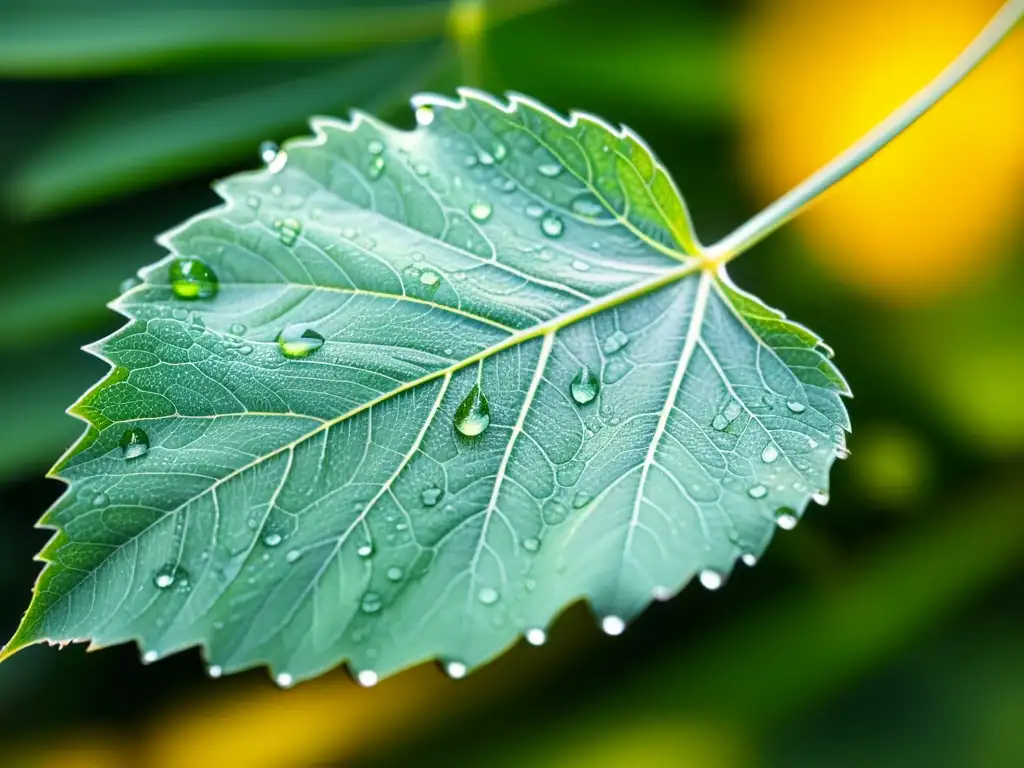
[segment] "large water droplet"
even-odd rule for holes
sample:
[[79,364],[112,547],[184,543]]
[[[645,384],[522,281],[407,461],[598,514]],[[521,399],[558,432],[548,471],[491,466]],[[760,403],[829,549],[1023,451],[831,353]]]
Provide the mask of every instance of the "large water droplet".
[[752,553],[744,553],[741,557],[742,562],[749,567],[754,567],[757,563],[757,557]]
[[490,587],[482,587],[479,591],[477,596],[480,602],[486,605],[491,605],[498,601],[499,595],[497,591]]
[[775,511],[775,520],[778,527],[784,530],[791,530],[796,527],[798,521],[798,517],[793,509],[786,507],[781,507]]
[[531,628],[526,631],[525,638],[530,645],[537,646],[542,646],[546,641],[546,634],[544,630],[539,628]]
[[294,684],[294,676],[288,673],[280,673],[275,677],[275,681],[278,686],[282,688],[291,688]]
[[556,163],[544,163],[539,165],[537,169],[540,174],[548,178],[553,178],[559,175],[563,169],[561,165]]
[[584,195],[573,200],[571,204],[571,208],[574,213],[584,216],[591,217],[596,217],[604,213],[605,209],[596,199],[589,195]]
[[754,499],[760,499],[766,497],[768,490],[765,485],[758,484],[749,488],[747,491],[748,496]]
[[711,569],[705,569],[699,572],[699,580],[702,586],[709,590],[717,590],[723,584],[723,576],[718,572]]
[[570,392],[572,397],[575,402],[582,405],[592,402],[596,397],[599,391],[600,385],[599,381],[595,375],[591,372],[587,366],[582,366],[570,383]]
[[777,448],[773,445],[768,445],[762,450],[761,458],[764,463],[772,463],[777,460],[779,454]]
[[428,126],[433,122],[435,115],[433,107],[429,105],[420,105],[415,110],[415,119],[418,125],[423,126]]
[[360,607],[363,612],[368,614],[372,614],[381,610],[383,606],[383,602],[379,594],[372,592],[366,592],[361,599]]
[[150,447],[149,435],[139,427],[132,427],[125,431],[121,437],[120,444],[123,458],[127,460],[138,458],[146,454]]
[[606,338],[601,348],[605,354],[612,354],[616,353],[622,349],[629,343],[629,336],[620,330],[615,330],[610,336]]
[[602,631],[611,636],[617,636],[622,634],[626,626],[624,620],[620,617],[613,615],[607,615],[601,621],[601,627]]
[[322,347],[325,342],[324,336],[306,324],[294,324],[286,327],[280,332],[277,341],[283,355],[289,358],[299,358],[307,356]]
[[480,390],[479,384],[474,386],[456,410],[454,424],[457,430],[465,436],[470,437],[478,436],[486,430],[490,423],[490,415],[489,406],[486,398]]
[[435,272],[426,269],[420,276],[420,283],[428,287],[432,287],[437,285],[440,281],[440,276]]
[[549,525],[556,525],[565,521],[569,514],[569,509],[567,505],[558,499],[550,499],[542,506],[542,517],[545,523]]
[[477,221],[483,222],[489,219],[493,210],[491,205],[485,202],[475,202],[470,206],[469,211],[472,218]]
[[219,288],[219,282],[213,271],[201,260],[197,258],[180,258],[172,261],[169,266],[168,277],[172,290],[176,297],[189,300],[214,298]]
[[560,237],[564,231],[564,222],[558,217],[553,214],[547,214],[541,221],[541,229],[544,235],[554,238]]
[[431,507],[435,506],[443,495],[443,489],[433,486],[422,491],[421,496],[421,501],[424,506]]
[[803,412],[806,410],[806,406],[804,404],[797,401],[788,401],[787,406],[790,411],[798,414]]
[[467,673],[467,667],[464,663],[456,661],[451,661],[445,664],[445,671],[447,675],[453,679],[462,679]]
[[379,680],[377,673],[372,670],[362,670],[357,673],[357,680],[360,685],[364,687],[371,687],[377,684]]
[[817,504],[822,506],[827,505],[830,499],[829,492],[822,490],[820,490],[812,494],[811,499]]

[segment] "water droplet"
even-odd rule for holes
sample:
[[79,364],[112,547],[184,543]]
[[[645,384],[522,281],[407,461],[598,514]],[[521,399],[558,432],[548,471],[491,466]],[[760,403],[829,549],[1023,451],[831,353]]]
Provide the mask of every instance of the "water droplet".
[[144,430],[139,427],[132,427],[125,431],[122,436],[120,442],[122,457],[126,460],[136,459],[144,455],[149,451],[150,445],[149,436]]
[[218,665],[212,665],[208,668],[207,672],[210,678],[216,679],[221,677],[223,673],[222,667]]
[[565,521],[569,514],[569,510],[566,504],[556,499],[550,499],[542,506],[542,516],[545,523],[549,525],[556,525]]
[[258,150],[259,156],[264,164],[269,165],[273,163],[280,149],[278,144],[272,141],[264,141],[260,143]]
[[773,445],[768,445],[762,450],[761,458],[764,463],[772,463],[776,461],[779,455],[777,448]]
[[490,415],[489,406],[486,398],[480,390],[479,385],[474,385],[466,397],[460,404],[456,410],[454,422],[456,429],[463,435],[469,437],[478,436],[486,430],[490,423]]
[[285,559],[287,563],[293,563],[300,559],[302,554],[300,550],[294,549],[286,553]]
[[769,491],[764,485],[758,484],[749,488],[747,491],[748,496],[754,499],[760,499],[765,497]]
[[369,178],[375,180],[381,176],[385,167],[385,161],[383,157],[378,155],[371,160],[368,171]]
[[472,218],[477,221],[483,222],[489,219],[492,213],[492,206],[485,202],[475,202],[470,206],[469,211]]
[[371,543],[366,543],[361,545],[357,549],[357,555],[362,558],[366,558],[370,557],[373,553],[373,547]]
[[240,323],[235,323],[230,326],[228,330],[233,335],[239,336],[245,333],[247,329],[245,325]]
[[589,195],[584,195],[573,200],[571,204],[571,208],[574,213],[584,216],[591,217],[596,217],[604,213],[605,209],[596,199]]
[[659,585],[654,587],[652,590],[652,596],[655,600],[662,601],[668,601],[672,596],[671,590],[667,587]]
[[180,307],[179,307],[172,310],[172,317],[177,320],[182,321],[186,320],[189,314],[188,310]]
[[618,352],[628,344],[629,338],[623,331],[617,330],[606,339],[602,345],[602,349],[605,354],[613,354]]
[[181,588],[185,589],[189,586],[188,581],[188,574],[185,569],[177,565],[170,564],[162,567],[154,574],[153,581],[154,585],[159,589],[166,589],[176,584]]
[[544,235],[553,238],[560,237],[564,231],[564,224],[562,220],[553,214],[547,214],[541,221],[541,229]]
[[361,599],[360,607],[363,612],[368,614],[372,614],[381,610],[383,606],[383,602],[380,596],[374,592],[366,592]]
[[801,413],[806,410],[806,406],[798,401],[788,401],[787,406],[790,411],[794,413]]
[[775,520],[778,527],[784,530],[791,530],[795,528],[798,522],[798,517],[793,509],[786,507],[781,507],[775,511]]
[[496,159],[489,153],[483,150],[479,150],[477,155],[479,163],[482,165],[487,166],[493,165]]
[[273,532],[265,535],[262,540],[263,544],[268,547],[272,548],[280,545],[283,540],[282,534]]
[[553,178],[557,176],[562,172],[563,168],[560,164],[554,163],[545,163],[540,165],[539,165],[537,169],[540,174],[548,178]]
[[430,168],[427,164],[423,163],[419,163],[414,166],[414,171],[417,176],[424,177],[430,175]]
[[142,284],[142,281],[138,278],[134,276],[127,278],[120,283],[119,290],[121,294],[125,293]]
[[110,500],[108,496],[104,493],[100,493],[93,497],[92,502],[93,507],[102,507],[107,505]]
[[396,582],[401,581],[404,575],[403,571],[400,567],[394,566],[388,569],[386,573],[387,578],[392,582]]
[[757,558],[754,554],[750,553],[744,553],[741,557],[743,564],[749,567],[754,567],[757,563]]
[[287,689],[294,685],[294,679],[292,675],[288,673],[279,673],[275,678],[275,682],[279,687]]
[[614,615],[607,615],[601,621],[601,627],[602,631],[611,636],[616,636],[621,635],[624,631],[626,626],[623,619]]
[[384,146],[382,142],[378,140],[371,140],[367,145],[368,152],[373,155],[378,155],[382,154],[384,150]]
[[525,638],[529,644],[536,646],[540,646],[544,644],[547,638],[544,630],[539,628],[531,628],[526,631]]
[[379,680],[377,673],[371,670],[362,670],[357,673],[357,680],[360,685],[364,687],[371,687],[377,684]]
[[587,404],[593,401],[596,397],[599,391],[600,385],[598,379],[586,366],[582,366],[570,383],[570,393],[574,401],[579,404]]
[[433,122],[435,115],[433,107],[429,105],[420,105],[415,110],[415,120],[419,126],[428,126]]
[[527,552],[533,553],[538,551],[541,543],[539,539],[534,537],[524,538],[522,543],[524,548]]
[[447,675],[453,679],[462,679],[467,673],[467,668],[464,663],[456,661],[450,661],[445,666],[445,671]]
[[526,215],[531,218],[538,219],[544,215],[545,209],[542,205],[535,203],[531,203],[526,206],[525,211]]
[[306,324],[294,324],[286,327],[280,332],[277,341],[283,355],[289,358],[302,358],[321,348],[325,342],[324,336]]
[[430,507],[435,506],[443,495],[443,489],[433,486],[424,490],[421,494],[421,501],[424,506]]
[[437,285],[439,283],[440,279],[439,275],[432,271],[427,270],[421,274],[420,279],[421,284],[430,287]]
[[572,504],[575,509],[579,509],[585,506],[590,502],[592,498],[590,494],[583,491],[579,491],[574,496]]
[[278,231],[280,243],[290,248],[296,241],[301,232],[302,226],[301,222],[294,218],[286,218],[286,219],[274,222],[274,227]]
[[699,580],[702,586],[709,590],[717,590],[723,584],[723,578],[721,574],[714,570],[710,569],[705,569],[699,572]]
[[498,142],[493,148],[493,154],[495,159],[499,162],[505,158],[507,154],[507,150],[506,146]]
[[201,260],[197,258],[180,258],[172,261],[169,266],[168,277],[172,290],[177,298],[190,300],[214,298],[219,288],[219,282],[213,271]]
[[590,270],[590,266],[587,262],[576,259],[571,264],[572,268],[577,271],[585,272]]
[[497,591],[490,587],[482,587],[479,591],[477,596],[480,602],[486,605],[491,605],[498,601],[499,595]]
[[158,652],[154,650],[150,650],[145,652],[142,657],[143,663],[148,664],[154,663],[158,660],[159,656]]
[[827,505],[830,499],[829,492],[822,490],[820,490],[812,494],[811,499],[817,504],[822,506]]
[[849,450],[844,446],[836,446],[835,453],[836,459],[842,460],[846,460],[850,455]]

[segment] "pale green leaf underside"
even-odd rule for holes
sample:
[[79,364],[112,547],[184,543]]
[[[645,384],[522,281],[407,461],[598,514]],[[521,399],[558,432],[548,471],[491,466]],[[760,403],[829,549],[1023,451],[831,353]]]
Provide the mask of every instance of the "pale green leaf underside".
[[[702,571],[709,585],[766,548],[781,509],[799,517],[811,497],[827,489],[829,467],[845,442],[844,382],[815,336],[731,285],[723,271],[702,271],[686,209],[665,171],[635,135],[581,114],[567,122],[519,96],[504,104],[466,90],[459,102],[420,96],[422,126],[402,133],[359,114],[350,124],[316,119],[316,139],[290,142],[284,167],[235,176],[217,186],[227,205],[197,216],[162,240],[176,254],[205,259],[221,280],[213,300],[186,302],[172,298],[165,261],[143,271],[145,282],[115,303],[132,322],[95,347],[116,369],[72,410],[93,425],[56,471],[71,487],[42,522],[57,529],[33,603],[9,651],[38,640],[90,639],[100,645],[135,639],[153,657],[201,643],[208,662],[227,672],[265,663],[284,680],[311,677],[342,662],[383,675],[432,657],[473,667],[493,657],[530,629],[544,629],[568,603],[585,597],[599,615],[632,618],[655,597],[668,597]],[[479,437],[465,438],[453,428],[455,410],[478,380],[490,404],[491,426]],[[328,341],[306,359],[285,359],[275,341],[283,326],[309,322]],[[144,457],[125,461],[118,442],[133,425],[146,429],[153,447]],[[584,365],[601,380],[597,398],[581,405],[570,395],[570,383]],[[176,584],[161,590],[153,579],[170,571]]]

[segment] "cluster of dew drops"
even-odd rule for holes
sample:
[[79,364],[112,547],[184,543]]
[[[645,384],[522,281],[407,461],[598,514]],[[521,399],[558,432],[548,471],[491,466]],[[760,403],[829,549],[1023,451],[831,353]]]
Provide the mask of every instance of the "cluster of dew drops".
[[[187,301],[213,299],[219,291],[218,277],[204,261],[194,256],[173,259],[168,269],[170,287],[176,298]],[[478,380],[455,410],[454,427],[464,438],[478,438],[491,424],[490,406]],[[289,359],[306,358],[324,346],[326,338],[309,324],[291,324],[281,330],[276,340],[280,354]],[[567,386],[573,402],[583,406],[595,401],[600,391],[600,380],[588,366],[582,365]],[[148,453],[151,441],[145,430],[133,425],[123,433],[119,444],[123,460],[136,461]],[[154,574],[153,583],[158,590],[189,590],[189,575],[181,565],[165,565]],[[542,233],[551,238],[562,236],[564,221],[537,204],[527,206],[526,215],[539,220]],[[258,150],[261,158],[272,173],[283,167],[287,154],[272,142],[263,142]],[[292,246],[301,232],[301,222],[288,218],[274,223],[281,241],[286,246]],[[384,170],[383,144],[373,140],[367,147],[372,157],[368,176],[378,178]],[[734,402],[712,420],[711,427],[724,431],[740,413],[740,406]],[[608,615],[601,619],[600,627],[607,635],[618,636],[626,629],[626,622],[620,616]],[[468,213],[477,222],[486,222],[494,211],[489,203],[477,201],[470,205]],[[377,613],[383,606],[383,600],[376,592],[366,592],[359,605],[364,613]],[[704,569],[697,576],[706,589],[716,590],[725,580],[716,570]],[[778,527],[788,530],[796,526],[799,519],[793,510],[784,507],[775,514]],[[603,345],[603,352],[613,354],[628,344],[627,335],[617,330]],[[446,674],[455,679],[465,677],[469,668],[459,660],[444,663]],[[548,638],[544,629],[530,628],[523,633],[527,643],[542,646]],[[500,599],[498,591],[486,586],[479,590],[477,598],[483,605],[492,605]],[[428,508],[436,505],[444,491],[431,487],[422,492],[421,500]],[[494,154],[482,152],[466,161],[490,165],[504,154],[504,146]],[[368,669],[356,672],[357,681],[366,687],[378,682],[377,672]],[[552,179],[562,171],[562,166],[553,163],[539,165],[538,173]],[[285,538],[278,532],[268,532],[261,539],[265,547],[276,548]],[[420,125],[428,125],[434,117],[430,107],[420,107],[415,114]],[[767,445],[761,455],[762,461],[768,465],[780,456],[774,445]],[[283,672],[274,677],[279,686],[287,688],[296,682],[291,674]],[[752,499],[761,499],[768,493],[764,485],[754,485],[747,492]],[[435,286],[440,277],[430,271],[424,271],[420,280],[428,287]],[[598,215],[589,202],[581,200],[577,212],[586,215]],[[386,574],[390,581],[400,581],[405,573],[395,565]],[[665,600],[672,596],[668,588],[656,587],[653,592],[654,599]],[[356,550],[359,557],[368,558],[373,554],[373,546],[367,542]],[[530,537],[522,542],[527,551],[536,552],[541,542]],[[293,563],[301,557],[301,550],[290,550],[285,557],[286,562]],[[806,406],[794,400],[786,404],[793,413],[801,413]],[[221,677],[223,669],[212,664],[207,671],[212,678]],[[228,330],[234,335],[242,335],[247,328],[236,323]],[[158,653],[148,650],[142,657],[146,663],[156,661]],[[756,564],[756,556],[746,552],[741,559],[749,566]],[[106,494],[94,497],[94,505],[101,506],[108,504]],[[137,280],[128,280],[121,286],[124,291],[139,284]],[[416,172],[422,176],[430,172],[427,166],[417,166]],[[817,493],[814,500],[825,504],[827,496]],[[573,267],[583,271],[589,267],[581,262]],[[239,349],[251,353],[251,346],[245,345]]]

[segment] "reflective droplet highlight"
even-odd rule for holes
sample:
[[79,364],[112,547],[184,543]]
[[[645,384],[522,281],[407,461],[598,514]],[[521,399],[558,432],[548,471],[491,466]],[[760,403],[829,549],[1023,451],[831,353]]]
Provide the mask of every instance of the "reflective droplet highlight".
[[606,210],[596,199],[589,195],[584,195],[573,200],[570,207],[574,213],[584,216],[591,217],[596,217],[602,214]]
[[421,284],[430,287],[436,286],[440,281],[440,277],[437,273],[428,270],[423,272],[420,277]]
[[366,592],[363,596],[360,605],[361,610],[365,613],[372,614],[380,611],[383,606],[383,602],[381,598],[377,593],[371,592]]
[[374,156],[370,163],[368,171],[368,175],[371,179],[376,180],[381,176],[385,168],[385,161],[383,157],[378,155],[379,156]]
[[601,621],[601,628],[604,633],[611,636],[617,636],[623,633],[626,625],[623,619],[614,615],[605,616]]
[[769,490],[763,485],[759,484],[751,487],[747,492],[748,496],[754,499],[760,499],[765,497]]
[[795,528],[798,522],[798,517],[793,509],[786,507],[782,507],[775,511],[775,520],[778,527],[784,530],[791,530]]
[[180,258],[172,261],[169,266],[168,277],[173,293],[177,298],[189,300],[213,298],[217,294],[219,287],[218,279],[210,267],[199,258]]
[[542,646],[546,641],[546,633],[543,629],[537,628],[531,628],[526,631],[525,638],[530,645],[537,646]]
[[559,175],[562,171],[562,166],[556,163],[546,163],[539,165],[537,169],[540,174],[548,178],[553,178]]
[[821,490],[812,494],[811,499],[817,504],[822,506],[827,505],[830,499],[830,496],[828,492],[823,490]]
[[278,233],[280,242],[287,247],[291,247],[296,241],[301,232],[302,226],[301,222],[294,218],[286,218],[286,219],[275,221],[274,226]]
[[541,229],[544,235],[553,238],[560,237],[564,231],[564,222],[558,217],[552,214],[547,214],[541,221]]
[[779,454],[777,448],[773,445],[768,445],[762,450],[761,458],[764,463],[774,463],[778,458]]
[[216,679],[221,677],[223,673],[222,667],[218,665],[212,665],[208,668],[207,673],[210,678]]
[[806,406],[798,401],[788,401],[787,406],[790,411],[798,414],[803,412],[806,410]]
[[473,437],[482,434],[488,427],[490,423],[490,415],[489,406],[486,398],[480,390],[479,385],[474,385],[466,397],[460,404],[456,410],[454,424],[457,430],[464,436]]
[[464,663],[456,661],[450,661],[445,666],[445,671],[447,675],[453,679],[460,679],[466,676],[468,670]]
[[307,356],[322,347],[325,342],[325,337],[307,324],[292,324],[283,329],[279,335],[277,341],[283,355],[289,358],[301,358]]
[[392,566],[387,570],[386,575],[389,580],[395,582],[401,581],[404,575],[403,571],[400,567]]
[[379,680],[377,673],[371,670],[363,670],[358,672],[356,677],[359,684],[364,687],[371,687],[377,684]]
[[176,565],[166,565],[161,568],[154,574],[153,581],[154,585],[159,589],[164,590],[176,585],[180,588],[186,588],[189,586],[188,581],[188,572],[183,568]]
[[599,391],[600,385],[598,378],[586,366],[582,366],[570,383],[570,394],[575,402],[582,405],[592,402],[596,397]]
[[424,506],[430,507],[435,506],[443,495],[443,490],[435,485],[422,491],[421,496],[421,501]]
[[741,557],[743,564],[749,567],[754,567],[757,563],[757,558],[754,554],[750,553],[744,553]]
[[491,217],[493,210],[492,206],[485,202],[476,202],[471,205],[469,209],[470,214],[473,219],[480,222],[486,221]]
[[478,593],[478,598],[480,602],[486,605],[491,605],[498,601],[499,595],[497,591],[490,587],[482,587]]
[[267,534],[263,537],[262,542],[265,546],[272,548],[277,547],[284,540],[280,533],[273,532]]
[[282,688],[291,688],[294,684],[294,679],[292,675],[288,673],[280,673],[275,677],[275,681],[278,686]]
[[366,558],[370,557],[373,553],[373,548],[371,544],[368,543],[361,545],[357,548],[357,555],[362,558]]
[[119,443],[122,453],[122,457],[126,460],[136,459],[144,455],[149,451],[150,445],[149,436],[144,430],[139,427],[132,427],[124,432]]
[[533,553],[538,551],[540,547],[540,539],[533,537],[525,538],[522,543],[524,548],[527,552]]
[[716,590],[722,586],[723,578],[721,574],[714,570],[710,569],[705,569],[699,572],[699,580],[702,586],[709,590]]

